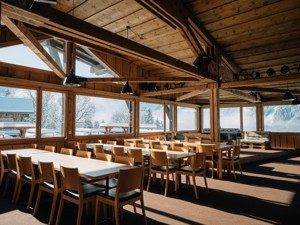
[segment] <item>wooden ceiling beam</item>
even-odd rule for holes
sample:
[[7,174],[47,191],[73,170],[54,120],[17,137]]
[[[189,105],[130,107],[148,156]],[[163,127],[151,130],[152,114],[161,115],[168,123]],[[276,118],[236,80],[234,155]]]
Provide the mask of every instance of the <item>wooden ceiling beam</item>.
[[173,77],[168,78],[156,77],[128,77],[126,78],[88,78],[88,82],[104,83],[119,82],[123,82],[128,81],[132,83],[182,83],[193,82],[197,82],[199,81],[192,78],[181,78]]
[[207,89],[203,89],[201,90],[196,90],[186,94],[180,96],[176,98],[176,101],[180,101],[188,99],[201,94],[207,91]]
[[245,93],[238,90],[232,89],[222,89],[222,92],[225,92],[238,98],[241,99],[245,100],[252,103],[261,103],[261,99],[260,99],[257,94],[256,96],[249,94]]
[[[234,89],[246,91],[258,92],[262,92],[277,93],[285,93],[286,91],[286,89],[282,89],[268,88],[252,87],[234,87],[236,88],[232,88]],[[300,94],[300,91],[292,90],[293,94]]]
[[[57,32],[77,38],[81,40],[107,48],[130,56],[137,57],[149,62],[163,66],[168,68],[172,68],[185,73],[189,76],[207,82],[215,82],[212,80],[201,76],[198,72],[197,68],[181,61],[150,48],[125,38],[101,28],[61,12],[52,8],[47,5],[40,5],[40,9],[31,9],[25,10],[7,0],[2,0],[2,9],[2,13],[12,18],[17,13],[19,17],[23,15],[24,19],[33,17],[31,18],[41,17],[41,21],[40,26],[44,27]],[[14,15],[10,13],[14,11]]]
[[270,85],[274,85],[285,84],[293,82],[300,82],[300,75],[298,74],[291,74],[287,75],[284,75],[271,77],[256,79],[239,81],[223,83],[221,83],[220,88],[223,89],[233,88],[238,87],[250,86],[254,86],[265,85],[263,86]]
[[22,22],[19,22],[16,24],[9,18],[3,15],[2,16],[2,20],[9,29],[25,44],[51,69],[52,69],[55,74],[62,79],[66,78],[65,77],[65,73],[57,64],[53,59],[42,46],[39,42]]
[[206,86],[208,85],[198,85],[196,86],[191,86],[179,88],[167,89],[169,90],[155,91],[143,92],[139,95],[142,97],[158,96],[162,95],[173,94],[184,92],[188,92],[197,90],[201,90],[208,87]]

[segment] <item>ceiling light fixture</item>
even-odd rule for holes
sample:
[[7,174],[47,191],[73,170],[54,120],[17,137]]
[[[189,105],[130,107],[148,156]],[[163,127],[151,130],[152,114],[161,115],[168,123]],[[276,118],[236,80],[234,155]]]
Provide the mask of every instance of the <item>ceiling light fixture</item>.
[[285,65],[281,67],[280,70],[281,74],[283,74],[284,75],[289,73],[290,72],[290,68],[287,66]]
[[296,97],[295,98],[292,102],[291,104],[294,105],[299,105],[300,104],[300,100]]
[[131,87],[130,86],[128,81],[126,81],[126,82],[122,89],[121,90],[121,94],[133,95],[133,91]]
[[275,70],[273,68],[269,68],[266,72],[269,77],[273,76],[275,74]]

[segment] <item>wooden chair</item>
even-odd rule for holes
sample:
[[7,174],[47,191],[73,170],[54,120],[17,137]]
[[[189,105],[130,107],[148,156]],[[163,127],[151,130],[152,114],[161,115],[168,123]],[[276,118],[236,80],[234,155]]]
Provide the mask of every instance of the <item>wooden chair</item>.
[[54,169],[53,162],[39,162],[39,168],[40,180],[39,189],[38,191],[36,203],[34,209],[33,215],[35,216],[38,210],[39,205],[42,193],[43,192],[47,192],[53,195],[53,198],[51,210],[48,224],[52,224],[56,206],[58,195],[61,191],[60,180],[58,183],[56,171]]
[[175,142],[171,142],[171,149],[174,150],[175,148],[184,147],[184,143]]
[[106,144],[117,145],[117,141],[112,141],[108,140],[107,139]]
[[25,157],[19,156],[20,168],[21,177],[20,182],[18,189],[18,192],[16,196],[16,203],[18,203],[22,188],[23,184],[25,184],[25,183],[30,185],[30,191],[29,198],[27,203],[26,210],[30,210],[28,209],[30,208],[33,196],[35,187],[35,185],[40,183],[40,181],[37,171],[35,170],[34,169],[32,162],[31,157]]
[[147,191],[149,191],[150,187],[151,179],[151,175],[152,173],[154,177],[154,181],[155,181],[156,175],[157,173],[162,175],[161,178],[161,185],[163,180],[164,175],[166,175],[166,184],[165,191],[164,195],[167,196],[168,187],[169,183],[169,175],[175,173],[176,169],[176,165],[172,164],[169,164],[168,158],[167,157],[167,153],[164,151],[150,151],[150,169],[148,179]]
[[149,143],[137,143],[137,146],[136,147],[149,149],[150,145]]
[[87,151],[87,148],[86,143],[80,143],[78,142],[77,144],[78,150],[85,151]]
[[[203,176],[206,188],[206,190],[208,190],[206,178],[206,171],[205,158],[205,154],[204,152],[202,153],[196,153],[194,157],[191,158],[191,165],[181,167],[176,170],[175,182],[175,186],[176,188],[175,190],[176,194],[179,187],[179,177],[177,176],[183,175],[190,176],[192,177],[196,199],[198,199],[198,195],[196,183],[196,176]],[[190,179],[186,179],[187,181]]]
[[31,143],[30,145],[30,149],[31,148],[37,149],[37,144],[35,143]]
[[127,153],[129,157],[133,157],[134,159],[134,165],[136,166],[140,166],[144,168],[144,170],[148,170],[149,168],[149,162],[147,159],[146,161],[143,155],[142,150],[142,149],[138,148],[140,149],[134,148],[128,148]]
[[0,151],[0,187],[1,189],[2,182],[4,178],[5,174],[7,174],[9,170],[7,166],[7,161],[4,161],[2,156]]
[[141,201],[141,206],[142,212],[144,219],[144,224],[147,224],[147,219],[145,213],[144,201],[143,196],[143,171],[141,167],[137,167],[133,168],[124,170],[120,170],[118,178],[118,186],[114,189],[110,189],[107,191],[99,192],[96,197],[95,218],[94,225],[98,224],[99,212],[99,202],[103,203],[107,205],[113,206],[114,210],[115,220],[115,224],[118,225],[120,224],[119,217],[119,209],[122,209],[125,205],[129,204],[133,204],[137,201]]
[[143,144],[143,139],[137,139],[135,140],[134,141],[134,147],[138,147],[138,144]]
[[116,156],[125,156],[125,152],[124,147],[116,146],[112,146],[111,151],[112,157],[113,155],[113,160],[114,160]]
[[211,166],[211,172],[212,170],[211,178],[213,178],[214,172],[215,160],[214,158],[213,145],[209,145],[201,144],[199,145],[198,146],[198,152],[204,152],[206,153],[206,157],[205,162]]
[[235,165],[238,164],[239,168],[239,169],[242,175],[242,171],[240,161],[240,152],[241,146],[239,145],[235,145],[237,146],[233,146],[232,150],[231,150],[229,155],[227,156],[223,156],[222,159],[222,164],[225,166],[229,166],[229,170],[230,172],[232,168],[232,170],[234,175],[234,179],[236,179],[235,169]]
[[78,157],[87,158],[91,158],[91,152],[86,151],[82,150],[77,150],[76,155]]
[[67,148],[69,148],[73,149],[73,155],[76,155],[77,147],[77,142],[75,141],[68,141],[67,144]]
[[61,149],[60,153],[63,154],[72,156],[73,154],[73,149],[67,148],[61,148]]
[[152,149],[156,148],[155,147],[155,145],[160,145],[160,141],[152,141],[150,142],[149,142],[151,150]]
[[52,146],[46,145],[44,149],[44,150],[52,152],[55,152],[55,146]]
[[130,157],[118,155],[115,156],[115,161],[113,162],[118,163],[125,164],[127,165],[134,166],[134,158],[132,157]]
[[78,173],[78,168],[69,168],[62,166],[61,167],[60,172],[61,170],[62,189],[61,198],[58,212],[57,216],[56,225],[59,225],[64,204],[65,201],[68,201],[78,205],[77,224],[78,225],[80,225],[82,216],[83,206],[89,203],[93,203],[94,202],[96,193],[105,189],[98,187],[97,187],[93,185],[89,184],[82,185],[80,182],[79,171]]
[[158,144],[160,145],[156,145],[155,144],[154,149],[163,150],[168,150],[169,149],[168,145],[166,145]]
[[12,201],[15,202],[19,185],[20,183],[21,176],[20,174],[20,170],[16,154],[7,154],[7,158],[8,170],[6,183],[5,188],[3,194],[3,196],[5,196],[7,192],[8,187],[11,180],[15,180],[15,186]]
[[124,146],[134,147],[134,143],[132,142],[124,141]]
[[96,153],[96,158],[95,156],[96,159],[110,162],[112,161],[112,155],[104,153]]
[[93,153],[95,157],[97,153],[104,153],[104,150],[103,145],[99,144],[95,144],[93,148]]

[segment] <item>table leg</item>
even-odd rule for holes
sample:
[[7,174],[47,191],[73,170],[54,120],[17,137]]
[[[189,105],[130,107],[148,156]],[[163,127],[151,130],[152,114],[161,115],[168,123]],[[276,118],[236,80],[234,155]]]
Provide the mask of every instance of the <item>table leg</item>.
[[219,179],[222,179],[223,177],[222,162],[222,150],[218,150],[218,162],[217,171]]

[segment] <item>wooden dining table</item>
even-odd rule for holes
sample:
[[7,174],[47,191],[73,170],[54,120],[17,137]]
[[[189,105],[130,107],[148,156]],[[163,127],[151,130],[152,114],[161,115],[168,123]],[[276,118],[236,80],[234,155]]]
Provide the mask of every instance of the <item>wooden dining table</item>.
[[55,169],[59,171],[61,166],[72,167],[78,168],[79,173],[81,177],[89,178],[91,181],[104,179],[113,175],[117,175],[121,169],[126,169],[130,166],[123,164],[117,163],[104,161],[93,159],[84,158],[56,153],[43,150],[35,149],[31,149],[29,148],[27,149],[2,150],[1,149],[1,153],[5,158],[9,154],[16,154],[17,157],[22,156],[30,156],[34,164],[38,164],[39,161],[48,162],[53,162]]

